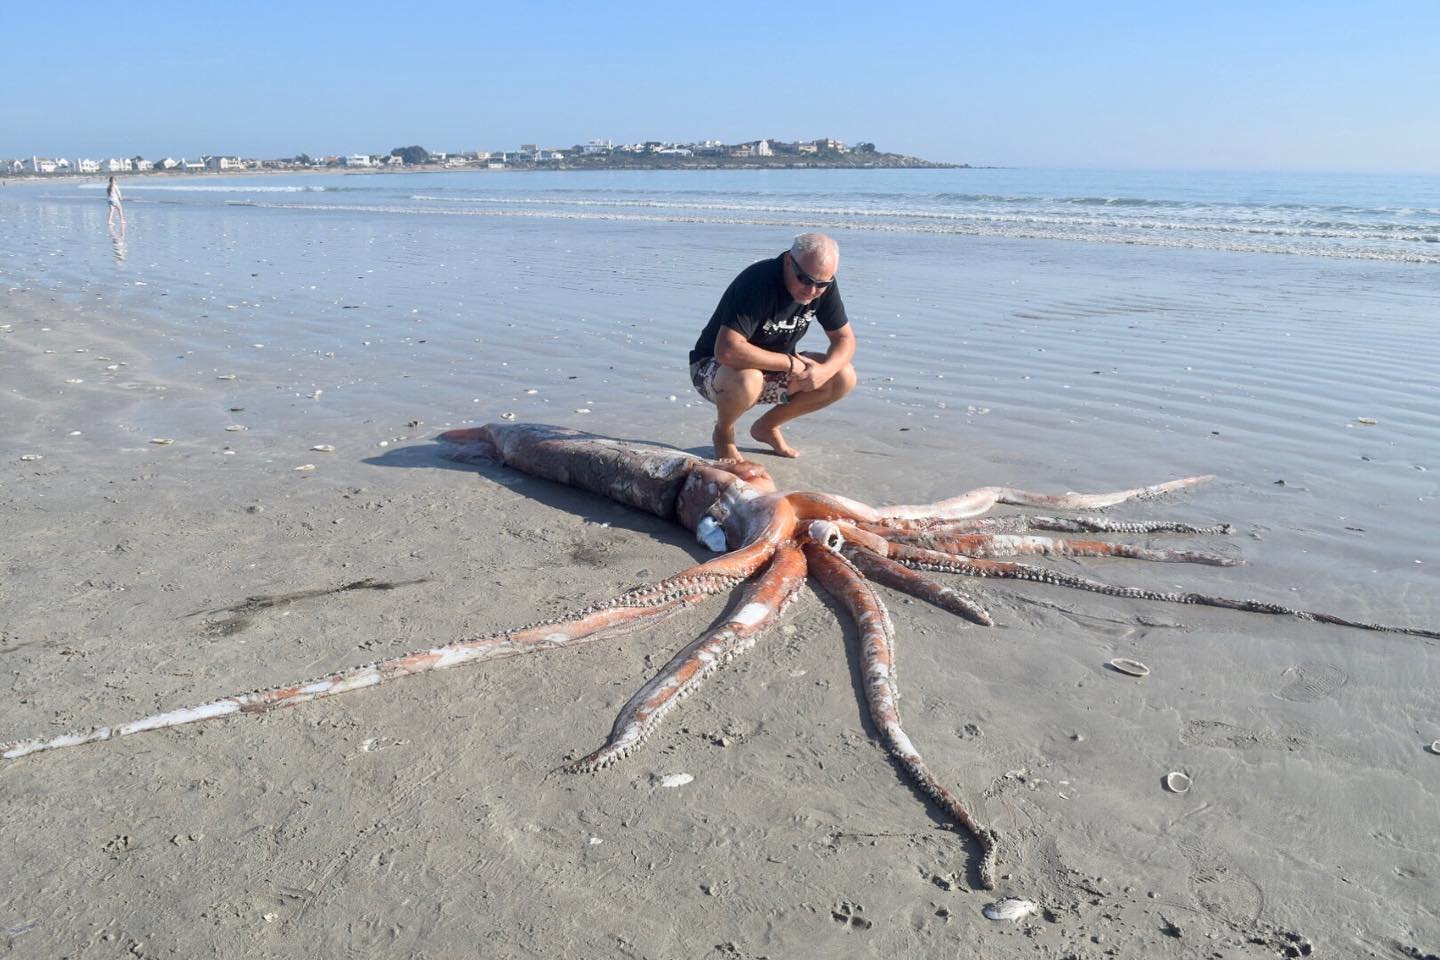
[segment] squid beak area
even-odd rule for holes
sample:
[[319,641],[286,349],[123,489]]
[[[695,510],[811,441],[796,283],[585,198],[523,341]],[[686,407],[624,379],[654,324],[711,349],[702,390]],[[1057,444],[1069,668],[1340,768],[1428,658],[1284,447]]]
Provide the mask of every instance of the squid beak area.
[[840,529],[834,522],[826,520],[811,521],[806,531],[809,538],[829,552],[838,553],[844,545],[845,541]]

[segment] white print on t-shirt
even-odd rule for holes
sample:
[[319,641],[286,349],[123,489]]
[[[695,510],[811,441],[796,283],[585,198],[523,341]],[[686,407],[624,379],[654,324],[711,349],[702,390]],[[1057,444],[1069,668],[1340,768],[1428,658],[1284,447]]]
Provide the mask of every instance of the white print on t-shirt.
[[813,309],[809,309],[793,317],[782,319],[773,318],[766,321],[762,328],[762,333],[767,336],[782,333],[790,333],[797,329],[805,330],[815,318],[815,313]]

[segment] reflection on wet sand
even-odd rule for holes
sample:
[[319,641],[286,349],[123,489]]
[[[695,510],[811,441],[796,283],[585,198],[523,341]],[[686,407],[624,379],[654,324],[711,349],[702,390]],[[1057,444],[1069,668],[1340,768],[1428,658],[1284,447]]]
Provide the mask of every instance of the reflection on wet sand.
[[109,231],[112,244],[112,250],[114,258],[117,264],[123,265],[128,255],[128,248],[125,229],[123,224],[118,230],[112,226]]

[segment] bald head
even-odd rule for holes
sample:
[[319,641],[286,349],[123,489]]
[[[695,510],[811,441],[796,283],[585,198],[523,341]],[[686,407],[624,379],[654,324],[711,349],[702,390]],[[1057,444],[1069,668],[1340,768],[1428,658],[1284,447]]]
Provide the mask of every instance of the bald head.
[[839,254],[838,245],[833,239],[822,233],[811,232],[799,234],[795,237],[790,250],[791,256],[805,265],[816,265],[827,264],[832,265],[831,274],[834,267],[838,267]]
[[808,304],[819,298],[830,285],[836,275],[839,257],[837,244],[830,237],[817,233],[805,233],[796,237],[788,254],[789,265],[784,269],[784,279],[788,293],[797,303]]

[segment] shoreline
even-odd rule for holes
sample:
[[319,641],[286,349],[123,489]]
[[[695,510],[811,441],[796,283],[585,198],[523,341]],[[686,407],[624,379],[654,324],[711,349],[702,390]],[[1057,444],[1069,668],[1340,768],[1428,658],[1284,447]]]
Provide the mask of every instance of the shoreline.
[[[788,162],[784,163],[757,163],[746,161],[737,163],[705,162],[648,163],[613,165],[560,163],[515,165],[493,168],[477,165],[447,166],[443,164],[426,164],[356,168],[341,166],[323,167],[268,168],[222,171],[187,171],[165,170],[130,171],[114,174],[117,179],[151,178],[236,177],[287,175],[353,175],[439,173],[488,173],[661,171],[756,170],[891,170],[900,169],[997,170],[1010,168],[998,166],[929,162],[865,164]],[[70,173],[66,174],[0,174],[0,185],[69,182],[107,182],[111,173],[92,174]]]

